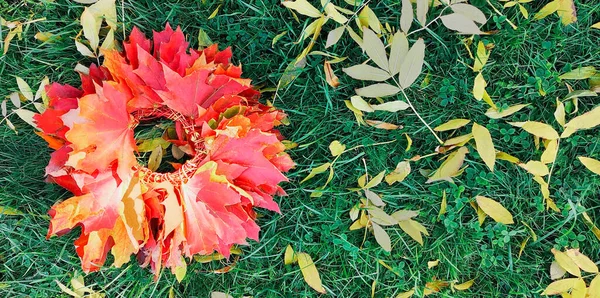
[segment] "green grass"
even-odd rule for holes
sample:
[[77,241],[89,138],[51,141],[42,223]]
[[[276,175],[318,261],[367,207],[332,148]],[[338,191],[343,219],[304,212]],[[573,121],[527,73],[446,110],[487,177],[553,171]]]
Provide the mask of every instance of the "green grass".
[[[163,270],[158,282],[153,282],[151,273],[132,262],[122,268],[106,267],[85,277],[86,283],[112,297],[166,297],[172,288],[177,297],[207,297],[211,291],[229,292],[236,297],[247,295],[258,297],[317,297],[317,293],[306,285],[297,266],[284,266],[282,253],[287,245],[312,255],[330,296],[347,297],[369,297],[372,283],[376,281],[375,297],[392,297],[415,286],[420,288],[433,279],[466,281],[475,278],[475,285],[466,292],[443,291],[438,297],[537,297],[550,281],[548,269],[552,260],[551,248],[576,247],[599,262],[600,244],[579,216],[570,218],[571,207],[579,202],[600,225],[600,180],[580,164],[576,157],[582,155],[600,159],[600,129],[582,132],[562,143],[551,181],[551,193],[562,213],[545,212],[539,187],[524,170],[501,160],[491,174],[471,146],[467,160],[468,169],[451,184],[444,182],[426,184],[418,169],[435,169],[441,162],[436,158],[428,158],[412,164],[413,172],[404,182],[389,186],[382,184],[375,189],[387,203],[386,211],[402,209],[421,210],[417,220],[425,225],[431,235],[421,247],[398,228],[387,228],[393,243],[392,253],[383,252],[370,234],[363,245],[363,232],[347,230],[351,223],[348,212],[360,197],[346,188],[357,186],[356,179],[365,173],[365,164],[370,174],[392,170],[398,162],[417,154],[426,155],[435,149],[436,141],[411,112],[369,114],[368,118],[404,125],[402,130],[384,131],[358,125],[344,103],[361,83],[344,75],[340,69],[367,60],[358,46],[346,35],[329,52],[350,58],[334,66],[342,84],[336,90],[326,85],[322,56],[311,56],[303,72],[289,87],[279,91],[275,104],[289,114],[291,125],[281,129],[285,137],[301,145],[289,152],[298,165],[289,175],[291,182],[283,185],[290,196],[277,198],[283,214],[260,211],[261,241],[242,248],[244,253],[231,271],[225,274],[211,273],[226,264],[189,264],[187,277],[179,284],[171,273]],[[0,217],[0,296],[63,297],[54,279],[66,284],[81,268],[72,243],[79,231],[45,240],[49,218],[45,213],[56,202],[70,196],[58,186],[44,182],[44,170],[51,152],[24,122],[11,118],[21,133],[17,135],[5,126],[0,127],[0,206],[14,207],[26,215]],[[497,34],[474,38],[496,44],[484,73],[489,84],[488,91],[500,106],[526,102],[532,105],[507,119],[511,121],[536,120],[558,126],[553,118],[556,97],[564,97],[569,91],[556,77],[562,72],[581,66],[600,66],[599,30],[589,30],[590,24],[600,21],[600,4],[596,1],[576,1],[579,19],[574,25],[563,27],[555,14],[540,21],[525,20],[515,8],[502,11],[519,26],[515,31],[481,0],[471,2],[491,17],[486,30],[500,30]],[[233,46],[235,60],[244,66],[244,75],[263,87],[275,87],[286,66],[300,53],[307,43],[295,44],[308,21],[301,15],[299,24],[278,0],[224,1],[216,18],[206,20],[220,2],[125,0],[123,23],[128,31],[135,25],[147,33],[163,28],[165,22],[181,26],[194,47],[200,27],[218,44]],[[415,34],[427,40],[426,69],[431,75],[431,83],[424,88],[414,87],[407,93],[425,120],[434,126],[454,118],[469,118],[489,128],[497,148],[525,160],[539,158],[541,152],[535,149],[531,136],[501,120],[491,120],[483,114],[488,107],[471,96],[474,73],[462,63],[472,64],[459,37],[436,23],[429,30]],[[22,77],[33,86],[46,75],[53,81],[78,85],[75,63],[92,63],[77,53],[72,41],[80,28],[77,20],[84,7],[72,1],[0,1],[0,15],[7,20],[47,19],[24,27],[23,40],[14,39],[7,54],[0,57],[0,99],[17,90],[14,76]],[[313,167],[332,160],[327,147],[335,139],[349,146],[367,145],[339,158],[334,179],[321,198],[310,198],[310,192],[324,183],[326,176],[299,183]],[[488,220],[480,227],[468,202],[478,194],[499,200],[515,217],[516,225],[506,226]],[[370,5],[382,21],[398,27],[400,1],[373,1]],[[541,239],[530,242],[519,259],[519,245],[529,234],[522,222],[529,224]],[[61,38],[53,44],[42,44],[32,37],[39,31],[48,31]],[[598,97],[580,98],[580,110],[587,111],[598,103]],[[448,212],[438,220],[442,191],[448,192]],[[289,31],[273,48],[270,41],[281,31]],[[544,4],[538,1],[526,5],[532,14]],[[406,152],[405,132],[415,141],[410,151]],[[382,259],[400,274],[396,275],[377,263]],[[325,33],[313,48],[324,51]],[[537,79],[548,93],[544,98],[537,91]],[[427,270],[427,261],[439,259],[439,266]],[[505,244],[503,232],[515,232]],[[324,33],[334,28],[333,22],[326,23]],[[578,82],[573,87],[586,88],[586,82]],[[273,93],[264,93],[263,100],[272,99]],[[370,145],[394,140],[387,145]]]

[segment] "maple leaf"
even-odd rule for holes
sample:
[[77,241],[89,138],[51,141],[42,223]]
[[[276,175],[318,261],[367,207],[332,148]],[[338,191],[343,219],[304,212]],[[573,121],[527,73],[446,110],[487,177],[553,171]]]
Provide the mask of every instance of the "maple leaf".
[[[91,173],[98,169],[108,168],[112,162],[117,161],[120,174],[128,171],[133,166],[137,164],[134,153],[136,147],[133,135],[132,117],[126,110],[127,95],[121,92],[124,87],[111,83],[104,83],[103,94],[92,94],[82,97],[79,101],[79,111],[80,122],[75,123],[66,135],[66,139],[71,142],[70,146],[73,150],[70,155],[70,160],[74,158],[78,169]],[[84,158],[78,153],[83,153]]]
[[[148,228],[144,212],[144,206],[141,197],[142,188],[138,177],[129,177],[125,180],[117,179],[111,171],[99,173],[96,177],[85,174],[78,174],[78,180],[82,181],[82,195],[72,197],[52,207],[50,211],[51,221],[48,236],[64,234],[78,225],[82,226],[82,235],[76,243],[77,251],[82,260],[83,267],[86,272],[93,271],[98,268],[95,264],[103,265],[106,254],[97,254],[112,247],[115,258],[115,265],[119,266],[128,261],[131,254],[138,251],[141,243],[145,241]],[[113,241],[106,245],[107,237],[111,237]]]

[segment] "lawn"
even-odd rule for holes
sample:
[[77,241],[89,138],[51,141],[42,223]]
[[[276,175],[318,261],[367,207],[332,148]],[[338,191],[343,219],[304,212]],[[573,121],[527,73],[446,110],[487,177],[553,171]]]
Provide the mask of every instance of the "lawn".
[[[288,245],[313,257],[328,297],[392,297],[416,287],[415,297],[421,297],[425,284],[434,280],[463,283],[474,278],[474,285],[466,291],[454,291],[448,286],[432,297],[538,297],[551,281],[549,269],[553,259],[552,249],[578,248],[594,261],[600,261],[600,241],[582,219],[584,210],[599,226],[600,222],[600,178],[582,165],[577,156],[600,159],[600,128],[581,131],[561,141],[548,188],[560,212],[548,211],[539,186],[524,168],[499,159],[492,173],[476,152],[475,142],[469,143],[464,172],[449,182],[426,183],[425,172],[439,168],[443,155],[432,155],[411,163],[412,173],[403,181],[390,185],[384,182],[372,189],[384,199],[386,211],[418,210],[415,220],[423,224],[429,233],[420,245],[397,226],[385,227],[393,245],[390,253],[380,247],[371,233],[349,230],[352,221],[348,212],[361,200],[357,179],[367,172],[371,177],[382,171],[390,172],[403,160],[434,153],[439,143],[412,111],[366,113],[363,117],[403,126],[393,131],[360,125],[345,103],[365,83],[351,78],[341,70],[369,59],[347,33],[333,47],[325,48],[327,33],[338,26],[329,20],[312,49],[348,59],[332,65],[341,83],[336,89],[327,84],[323,64],[327,57],[312,54],[294,81],[274,92],[286,68],[310,42],[297,42],[311,18],[297,14],[297,18],[277,0],[191,1],[117,0],[118,19],[128,33],[135,25],[147,34],[163,29],[166,23],[181,27],[191,45],[197,48],[200,28],[222,48],[232,46],[235,62],[243,65],[243,76],[253,80],[253,84],[264,90],[262,102],[270,101],[288,114],[290,125],[280,127],[283,136],[299,145],[288,151],[297,165],[288,175],[290,182],[282,184],[289,196],[276,198],[282,214],[259,210],[260,242],[251,241],[227,273],[214,273],[232,262],[188,262],[187,274],[181,282],[164,269],[156,282],[147,268],[140,268],[134,260],[120,268],[109,267],[111,260],[99,271],[85,275],[85,284],[109,297],[208,297],[212,291],[226,292],[235,297],[313,297],[322,296],[306,284],[298,265],[284,265],[284,251]],[[565,27],[555,13],[537,21],[531,17],[549,1],[535,1],[523,4],[531,15],[526,20],[516,7],[503,9],[499,1],[471,0],[489,19],[482,29],[495,34],[476,36],[470,50],[475,53],[478,40],[494,45],[484,71],[488,92],[498,106],[505,108],[515,104],[530,104],[524,109],[503,119],[491,119],[485,115],[488,105],[473,98],[473,62],[462,40],[470,36],[458,35],[438,22],[408,38],[412,46],[418,36],[425,40],[426,52],[423,73],[406,93],[424,121],[433,128],[453,118],[469,119],[488,128],[497,149],[525,161],[539,159],[545,146],[537,147],[531,134],[507,122],[538,121],[560,128],[554,117],[557,98],[564,99],[569,92],[566,82],[576,90],[588,90],[588,80],[560,80],[559,75],[582,66],[600,66],[600,30],[589,28],[600,20],[600,1],[575,1],[578,20]],[[68,297],[55,281],[67,284],[75,274],[83,274],[73,243],[80,230],[46,240],[51,205],[72,195],[57,185],[45,183],[44,170],[52,151],[27,123],[12,115],[18,134],[3,123],[0,127],[0,205],[21,211],[22,215],[0,215],[0,297]],[[79,18],[85,5],[67,0],[0,0],[0,16],[8,21],[46,19],[23,25],[22,39],[14,37],[6,54],[0,56],[0,100],[19,89],[14,77],[21,77],[35,88],[43,78],[79,87],[79,77],[73,69],[79,63],[86,65],[96,61],[77,52],[73,40],[81,29]],[[481,226],[470,202],[480,195],[496,200],[514,215],[514,224],[504,226],[488,217]],[[328,147],[334,139],[353,149],[337,158],[334,177],[319,197],[310,197],[327,180],[327,173],[300,183],[316,166],[334,160]],[[370,1],[369,6],[382,22],[398,29],[401,11],[401,0]],[[598,96],[579,97],[577,113],[571,101],[565,101],[568,120],[599,105]],[[38,32],[52,32],[53,42],[42,43],[33,37]],[[468,132],[464,129],[458,133],[446,132],[438,133],[444,140]],[[440,211],[444,191],[448,197],[444,215]],[[351,10],[358,9],[339,0],[336,4]],[[430,18],[439,13],[440,7],[430,9]],[[438,265],[428,269],[428,261],[440,260]],[[286,30],[285,34],[272,46],[273,39]],[[529,226],[538,237],[533,240]],[[116,38],[124,39],[121,29]],[[521,253],[522,243],[529,238]]]

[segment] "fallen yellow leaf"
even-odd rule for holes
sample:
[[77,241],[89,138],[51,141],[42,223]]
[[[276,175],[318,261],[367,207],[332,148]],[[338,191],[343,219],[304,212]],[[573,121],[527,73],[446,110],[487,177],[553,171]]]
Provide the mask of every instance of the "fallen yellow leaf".
[[488,168],[493,172],[496,158],[496,154],[492,138],[487,128],[476,123],[474,123],[472,129],[472,133],[476,143],[476,149],[479,154],[484,161]]
[[554,255],[556,262],[564,269],[571,274],[575,276],[580,277],[581,273],[580,269],[574,261],[565,253],[552,248],[551,251]]
[[323,287],[319,273],[311,257],[306,253],[302,253],[297,253],[298,263],[305,281],[312,288],[318,292],[324,294],[327,292]]
[[497,222],[505,224],[512,224],[514,223],[512,214],[499,203],[489,198],[482,196],[477,196],[476,199],[478,206],[489,216]]

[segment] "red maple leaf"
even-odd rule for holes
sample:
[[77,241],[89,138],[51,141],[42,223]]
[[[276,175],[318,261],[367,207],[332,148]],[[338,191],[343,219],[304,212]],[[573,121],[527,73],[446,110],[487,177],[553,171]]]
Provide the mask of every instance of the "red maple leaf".
[[123,92],[123,86],[107,82],[102,89],[102,93],[86,95],[79,100],[80,118],[66,134],[66,139],[72,144],[68,145],[74,150],[70,153],[70,159],[74,160],[71,164],[75,167],[88,173],[92,173],[97,170],[107,168],[114,162],[118,162],[119,174],[130,172],[130,168],[137,164],[134,153],[136,149],[135,140],[133,136],[133,118],[127,111],[126,107],[129,96]]

